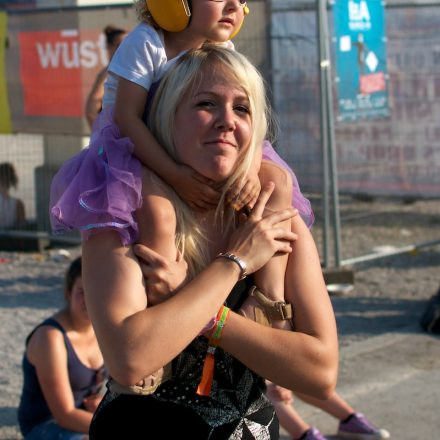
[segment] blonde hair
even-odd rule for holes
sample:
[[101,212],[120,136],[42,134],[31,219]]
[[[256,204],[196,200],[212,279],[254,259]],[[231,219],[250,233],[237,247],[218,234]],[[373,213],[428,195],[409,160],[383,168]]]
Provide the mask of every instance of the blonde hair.
[[[228,231],[235,223],[234,211],[226,202],[226,193],[233,183],[244,178],[252,165],[255,154],[261,147],[267,133],[268,121],[270,113],[266,96],[264,81],[257,70],[246,57],[232,50],[216,45],[208,44],[199,49],[191,50],[181,57],[174,67],[163,78],[153,100],[148,122],[152,133],[169,154],[177,161],[179,160],[173,140],[175,115],[179,105],[187,94],[196,89],[203,79],[203,75],[211,73],[216,69],[223,72],[247,94],[252,122],[252,136],[248,147],[242,151],[234,170],[222,185],[220,201],[216,210],[217,218],[221,219],[221,227],[223,232]],[[209,261],[207,253],[207,241],[199,227],[192,211],[173,191],[173,202],[176,212],[177,221],[176,242],[177,247],[187,261],[193,275],[199,272]]]
[[136,13],[138,20],[143,22],[149,24],[155,28],[158,29],[160,28],[153,18],[148,8],[146,0],[135,0],[134,3],[134,8],[135,6]]

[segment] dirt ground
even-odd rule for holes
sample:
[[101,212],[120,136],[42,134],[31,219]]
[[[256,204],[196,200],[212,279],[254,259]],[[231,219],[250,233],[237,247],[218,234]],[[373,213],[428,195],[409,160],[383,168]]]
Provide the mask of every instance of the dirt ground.
[[[440,283],[440,245],[432,245],[390,257],[365,262],[353,266],[355,282],[352,290],[343,296],[331,296],[337,319],[341,347],[343,348],[388,332],[393,332],[417,323],[428,298],[435,293]],[[16,419],[16,413],[21,387],[21,359],[26,335],[38,323],[62,305],[62,276],[71,259],[80,253],[80,247],[67,248],[70,257],[59,253],[58,249],[30,253],[0,252],[0,439],[20,439]],[[341,238],[342,260],[385,250],[395,250],[403,246],[440,240],[440,202],[436,200],[418,201],[410,204],[395,200],[360,201],[344,196],[341,200]],[[313,232],[320,252],[322,252],[322,217],[319,201],[312,199],[317,219]]]

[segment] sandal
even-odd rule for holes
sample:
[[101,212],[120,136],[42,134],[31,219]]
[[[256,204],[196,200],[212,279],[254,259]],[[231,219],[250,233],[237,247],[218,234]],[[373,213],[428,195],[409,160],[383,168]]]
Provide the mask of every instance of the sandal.
[[256,286],[252,286],[249,292],[249,297],[254,298],[257,303],[255,306],[250,306],[253,311],[253,316],[248,316],[245,311],[241,310],[241,314],[247,318],[253,320],[261,325],[272,326],[272,321],[283,320],[292,320],[293,314],[292,305],[283,301],[274,301],[267,298]]
[[172,377],[172,372],[171,363],[165,364],[165,366],[149,376],[144,378],[141,382],[135,385],[127,386],[122,385],[118,383],[112,378],[108,380],[107,386],[109,390],[117,394],[138,395],[146,395],[153,394],[160,385]]

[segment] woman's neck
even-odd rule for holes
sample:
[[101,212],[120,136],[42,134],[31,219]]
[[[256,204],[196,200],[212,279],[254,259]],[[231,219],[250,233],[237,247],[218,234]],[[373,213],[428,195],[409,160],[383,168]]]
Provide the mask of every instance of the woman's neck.
[[165,50],[168,60],[173,59],[182,52],[187,50],[194,49],[201,47],[206,40],[204,37],[194,35],[193,32],[188,29],[186,29],[178,33],[163,31],[164,34]]
[[77,333],[86,334],[93,331],[93,327],[92,327],[90,319],[84,318],[84,319],[74,315],[67,307],[57,314],[60,319],[64,322],[61,323],[68,328],[65,328],[66,331],[73,331]]

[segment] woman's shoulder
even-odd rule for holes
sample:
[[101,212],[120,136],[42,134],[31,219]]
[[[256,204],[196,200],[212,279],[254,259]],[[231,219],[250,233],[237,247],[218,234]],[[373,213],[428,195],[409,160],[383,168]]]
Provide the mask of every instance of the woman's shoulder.
[[33,332],[32,332],[27,341],[27,356],[30,362],[33,364],[37,363],[46,357],[49,352],[58,352],[60,349],[65,351],[65,341],[62,328],[53,317],[52,317],[42,322]]
[[28,342],[32,338],[37,335],[42,335],[50,333],[59,334],[64,334],[65,330],[63,324],[64,319],[63,318],[63,311],[58,311],[53,315],[47,318],[40,322],[28,336]]
[[167,198],[171,198],[172,188],[154,172],[144,166],[142,172],[142,176],[143,196],[153,195],[160,196]]

